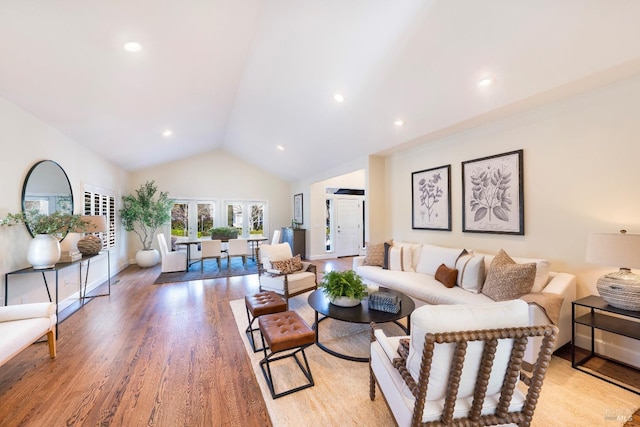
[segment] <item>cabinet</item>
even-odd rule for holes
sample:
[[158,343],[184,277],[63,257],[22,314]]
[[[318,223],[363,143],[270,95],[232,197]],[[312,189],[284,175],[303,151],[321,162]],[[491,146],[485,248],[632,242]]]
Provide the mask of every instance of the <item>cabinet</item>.
[[[624,384],[619,383],[604,374],[583,366],[587,361],[595,356],[615,362],[622,363],[600,355],[595,352],[595,331],[596,329],[638,340],[640,340],[640,312],[620,309],[611,306],[599,296],[588,296],[572,302],[572,367],[624,388],[635,393],[640,394],[640,389],[636,389],[628,387]],[[590,328],[590,350],[589,354],[580,360],[576,360],[576,329],[578,325],[583,325]],[[577,315],[576,310],[579,306],[590,310],[584,315]]]
[[306,259],[306,229],[287,227],[282,227],[282,242],[288,242],[292,250],[292,254],[294,255],[300,254],[302,259]]

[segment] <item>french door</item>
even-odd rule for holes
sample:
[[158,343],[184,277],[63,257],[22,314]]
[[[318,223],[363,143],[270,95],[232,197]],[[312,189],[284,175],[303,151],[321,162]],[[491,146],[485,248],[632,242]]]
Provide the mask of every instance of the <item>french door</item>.
[[171,211],[171,235],[179,240],[186,240],[205,239],[210,238],[209,230],[214,227],[215,221],[215,201],[199,200],[176,200]]
[[229,200],[224,202],[224,212],[223,225],[238,229],[238,233],[239,237],[248,238],[254,236],[269,236],[269,230],[265,228],[268,223],[267,212],[267,201],[237,201]]

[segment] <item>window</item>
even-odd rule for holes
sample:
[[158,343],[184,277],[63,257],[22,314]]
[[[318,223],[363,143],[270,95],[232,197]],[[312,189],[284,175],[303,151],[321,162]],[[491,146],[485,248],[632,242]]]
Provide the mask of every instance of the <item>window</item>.
[[109,230],[105,232],[95,233],[101,238],[103,245],[103,250],[116,247],[116,213],[115,198],[110,191],[87,185],[85,185],[84,194],[84,215],[98,215],[105,216]]
[[214,227],[215,219],[215,201],[205,201],[179,200],[174,203],[171,212],[171,235],[177,238],[191,238],[198,239],[210,237],[209,230]]
[[268,230],[265,229],[265,226],[268,222],[268,205],[266,201],[225,201],[225,211],[226,215],[223,225],[228,227],[237,228],[239,236],[247,238],[253,236],[268,236]]

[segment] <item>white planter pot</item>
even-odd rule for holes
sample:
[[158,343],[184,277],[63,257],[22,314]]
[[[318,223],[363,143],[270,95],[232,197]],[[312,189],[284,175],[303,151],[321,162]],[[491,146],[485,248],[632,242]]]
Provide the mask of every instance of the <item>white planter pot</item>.
[[39,269],[52,268],[59,260],[61,256],[60,244],[56,236],[45,234],[37,234],[29,244],[27,256],[27,261],[32,265],[34,269]]
[[159,252],[155,249],[151,249],[149,250],[141,250],[136,253],[135,259],[138,266],[148,268],[146,267],[151,267],[156,265],[160,261],[160,257]]
[[359,300],[360,299],[343,296],[330,300],[330,302],[333,304],[337,306],[344,307],[353,307],[358,305],[362,302]]

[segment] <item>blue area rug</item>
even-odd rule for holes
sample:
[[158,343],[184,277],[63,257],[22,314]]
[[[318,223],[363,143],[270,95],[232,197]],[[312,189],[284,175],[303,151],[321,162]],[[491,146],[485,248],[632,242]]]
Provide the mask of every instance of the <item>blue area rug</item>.
[[204,270],[201,274],[200,261],[189,266],[189,271],[165,273],[161,273],[155,281],[154,284],[172,283],[186,281],[210,279],[257,274],[258,270],[257,263],[250,258],[247,258],[246,267],[242,265],[242,259],[238,257],[231,258],[231,265],[229,269],[226,258],[221,259],[221,269],[219,270],[215,259],[211,259],[205,260],[204,266]]

